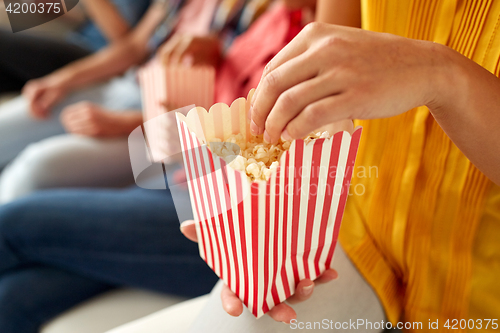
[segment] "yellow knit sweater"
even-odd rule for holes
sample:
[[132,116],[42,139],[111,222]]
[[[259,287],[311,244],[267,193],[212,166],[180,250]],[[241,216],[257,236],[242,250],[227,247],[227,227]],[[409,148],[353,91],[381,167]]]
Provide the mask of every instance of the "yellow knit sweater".
[[[351,190],[355,194],[349,198],[340,237],[341,243],[353,261],[380,297],[389,319],[393,322],[402,320],[422,322],[425,331],[429,321],[439,320],[440,331],[450,331],[443,327],[448,319],[500,319],[500,189],[478,170],[451,141],[433,118],[425,106],[392,118],[357,122],[364,130]],[[433,41],[448,45],[498,76],[500,72],[500,0],[362,0],[363,29],[391,33],[411,38]],[[500,150],[500,144],[493,149]]]

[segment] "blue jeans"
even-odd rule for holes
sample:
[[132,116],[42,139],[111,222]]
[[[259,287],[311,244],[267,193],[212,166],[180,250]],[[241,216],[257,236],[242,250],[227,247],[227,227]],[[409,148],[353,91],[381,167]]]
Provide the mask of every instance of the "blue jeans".
[[0,207],[0,333],[36,333],[42,324],[74,305],[115,286],[128,286],[193,297],[209,292],[218,279],[199,256],[197,244],[189,241],[179,232],[179,223],[169,191],[159,191],[145,190],[136,187],[125,190],[53,190],[41,192]]

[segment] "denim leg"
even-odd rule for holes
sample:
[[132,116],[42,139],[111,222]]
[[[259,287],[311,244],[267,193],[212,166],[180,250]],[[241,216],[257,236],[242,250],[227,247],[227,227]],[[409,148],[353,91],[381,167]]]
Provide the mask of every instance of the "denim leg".
[[[15,268],[22,264],[22,261],[12,249],[8,243],[6,242],[5,238],[0,236],[0,276],[4,272]],[[2,217],[0,212],[0,222]]]
[[109,285],[71,273],[54,268],[38,266],[29,266],[1,275],[0,280],[0,333],[38,333],[40,326],[67,309],[87,299],[103,292],[111,288]]
[[[23,263],[36,263],[68,270],[81,275],[111,284],[140,287],[163,292],[191,296],[196,296],[208,292],[218,279],[200,257],[197,244],[190,242],[179,232],[179,223],[169,191],[156,191],[134,188],[125,190],[58,190],[44,191],[0,207],[0,234],[6,244]],[[5,259],[0,257],[0,263]]]

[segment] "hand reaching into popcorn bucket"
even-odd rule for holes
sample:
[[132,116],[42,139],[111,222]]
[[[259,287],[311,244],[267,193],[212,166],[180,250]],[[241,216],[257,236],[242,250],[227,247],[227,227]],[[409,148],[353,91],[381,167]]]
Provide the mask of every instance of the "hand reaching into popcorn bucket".
[[176,35],[163,46],[159,52],[160,54],[160,58],[165,65],[176,66],[182,65],[193,66],[211,66],[215,68],[218,66],[221,60],[222,52],[221,42],[214,36],[202,36]]
[[431,114],[448,136],[477,168],[493,181],[500,185],[500,158],[497,150],[490,148],[498,146],[500,122],[496,108],[500,100],[499,94],[500,82],[497,77],[453,49],[437,43],[412,39],[353,28],[321,23],[311,23],[305,28],[268,63],[251,102],[251,130],[254,135],[263,135],[266,142],[275,143],[281,138],[288,140],[301,138],[314,129],[326,123],[357,119],[362,120],[386,118],[400,115],[419,106],[427,106]]

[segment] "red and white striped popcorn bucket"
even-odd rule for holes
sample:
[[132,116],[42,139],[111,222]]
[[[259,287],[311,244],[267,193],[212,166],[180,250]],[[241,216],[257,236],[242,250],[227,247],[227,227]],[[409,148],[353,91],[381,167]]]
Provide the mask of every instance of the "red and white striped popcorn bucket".
[[276,305],[293,295],[298,282],[306,278],[314,279],[330,268],[347,197],[361,134],[361,128],[357,128],[352,135],[346,132],[338,132],[330,139],[318,139],[307,144],[302,140],[297,140],[292,143],[289,151],[282,155],[280,163],[268,181],[249,182],[246,173],[229,168],[224,160],[211,152],[207,146],[214,137],[223,140],[234,134],[242,133],[248,140],[251,136],[247,119],[249,103],[245,98],[237,99],[230,107],[224,104],[215,104],[208,113],[204,108],[194,108],[187,115],[177,114],[178,126],[189,190],[199,243],[200,255],[214,271],[244,303],[256,317],[262,316]]
[[191,105],[209,108],[214,102],[215,68],[203,66],[193,67],[177,66],[173,67],[165,66],[158,59],[154,58],[139,70],[138,75],[141,88],[144,120],[144,126],[151,151],[151,159],[155,162],[163,161],[168,162],[169,157],[180,153],[180,147],[177,130],[177,126],[174,113],[169,113],[171,110]]

